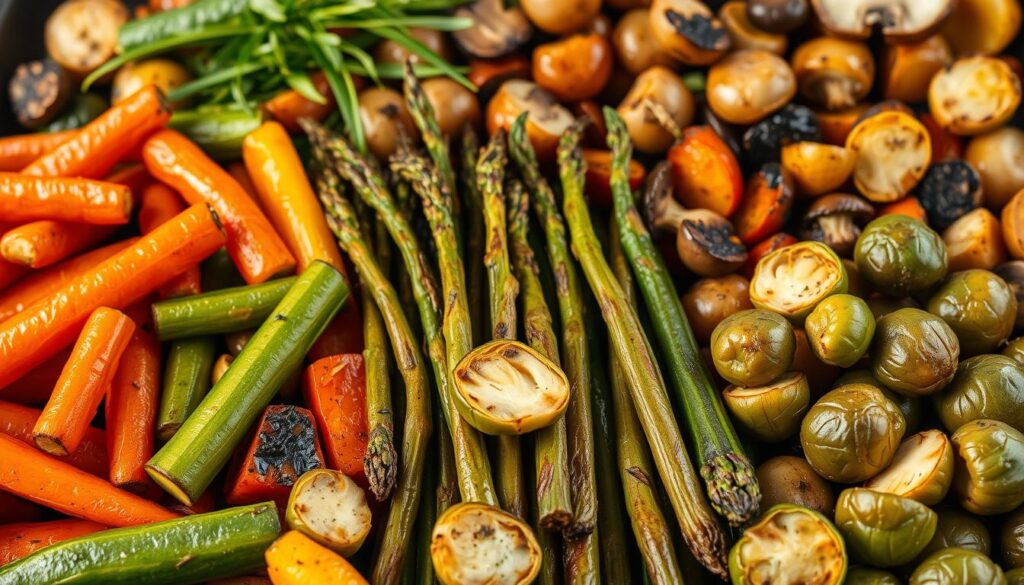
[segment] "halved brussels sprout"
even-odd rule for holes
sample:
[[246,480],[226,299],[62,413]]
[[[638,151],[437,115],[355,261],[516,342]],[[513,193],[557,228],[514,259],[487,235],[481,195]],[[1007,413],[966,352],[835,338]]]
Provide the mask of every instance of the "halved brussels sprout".
[[905,420],[898,407],[877,388],[867,384],[850,384],[830,391],[811,407],[802,423],[800,436],[805,456],[817,473],[830,480],[843,483],[857,482],[871,478],[890,463],[905,430]]
[[877,491],[910,498],[929,506],[936,504],[944,498],[951,484],[953,475],[953,464],[952,445],[944,433],[938,430],[928,430],[911,436],[903,442],[897,450],[890,466],[868,481],[864,487]]
[[969,422],[979,419],[992,419],[1004,422],[1018,430],[1024,432],[1024,367],[1011,358],[1001,355],[986,354],[973,357],[961,362],[953,379],[943,391],[935,395],[935,405],[940,419],[947,430],[954,431]]
[[771,252],[759,260],[750,284],[750,298],[756,307],[776,312],[794,321],[802,321],[819,302],[830,295],[845,293],[847,289],[847,275],[841,260],[831,248],[819,242],[804,241]]
[[533,581],[540,569],[542,552],[530,527],[517,518],[495,507],[475,502],[463,502],[450,507],[437,519],[433,529],[430,553],[436,576],[444,585],[525,585]]
[[830,484],[819,476],[802,457],[782,455],[770,459],[761,464],[756,471],[757,480],[761,490],[761,509],[767,509],[779,504],[791,504],[808,508],[829,517],[833,515],[835,500]]
[[805,322],[805,329],[812,349],[820,360],[826,363],[842,367],[849,367],[858,362],[868,349],[875,331],[875,320],[866,302],[859,298],[848,294],[837,294],[822,300],[808,316]]
[[719,374],[733,384],[744,386],[760,386],[770,383],[786,372],[792,363],[795,350],[795,339],[792,326],[785,318],[771,311],[759,310],[744,310],[727,317],[713,330],[710,345],[713,362]]
[[878,291],[893,297],[903,297],[924,292],[944,278],[947,272],[948,258],[946,247],[940,236],[921,221],[904,215],[892,214],[882,216],[869,223],[862,232],[855,246],[854,257],[860,276]]
[[984,523],[975,516],[965,513],[955,506],[951,506],[937,510],[938,521],[934,536],[928,544],[920,554],[918,559],[924,559],[939,550],[950,548],[961,548],[976,551],[986,555],[990,555],[991,547],[991,538],[989,532]]
[[453,373],[456,401],[460,413],[472,426],[484,433],[496,435],[515,435],[527,433],[552,424],[563,414],[568,404],[570,386],[565,373],[553,362],[521,342],[509,340],[496,340],[478,347],[463,357],[456,366]]
[[1005,513],[1024,503],[1024,434],[1002,422],[988,419],[980,419],[963,425],[952,435],[955,457],[954,489],[963,508],[972,513],[986,515]]
[[930,541],[935,531],[938,516],[926,506],[912,499],[862,488],[851,488],[842,492],[837,500],[835,522],[855,558],[872,566],[885,567],[897,566],[912,561]]
[[729,557],[729,570],[733,585],[760,585],[769,583],[773,585],[837,585],[843,582],[847,567],[847,556],[843,540],[833,524],[819,513],[799,506],[784,504],[772,507],[755,523],[747,528],[731,550]]
[[791,372],[765,386],[747,387],[731,385],[723,393],[724,401],[734,419],[743,429],[756,438],[771,442],[782,441],[792,436],[799,430],[800,422],[809,405],[810,395],[807,379],[803,373]]
[[864,567],[854,567],[849,570],[844,585],[901,585],[901,581],[894,575],[886,571]]
[[1006,341],[1013,330],[1017,313],[1016,295],[1006,281],[988,270],[972,269],[952,274],[932,296],[927,304],[928,311],[940,317],[951,327],[958,337],[962,355],[969,356],[990,352]]
[[344,556],[351,556],[357,552],[369,534],[371,527],[372,515],[366,501],[365,493],[355,482],[339,471],[318,468],[306,472],[297,480],[290,493],[285,513],[289,526]]
[[957,548],[950,548],[938,551],[927,557],[914,571],[909,580],[909,585],[1005,585],[1006,581],[1001,568],[985,555],[976,551]]
[[938,391],[951,381],[956,371],[959,354],[959,343],[952,329],[941,319],[920,309],[904,308],[885,315],[878,321],[871,351],[871,370],[873,376],[894,392],[914,397],[928,395]]

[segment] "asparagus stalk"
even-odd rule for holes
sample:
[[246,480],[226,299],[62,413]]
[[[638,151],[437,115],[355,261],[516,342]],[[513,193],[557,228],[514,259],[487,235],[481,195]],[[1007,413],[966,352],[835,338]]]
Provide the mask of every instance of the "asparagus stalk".
[[[610,365],[612,396],[618,451],[617,458],[619,472],[634,535],[643,559],[647,575],[652,583],[669,585],[683,582],[683,574],[676,553],[671,530],[659,503],[658,493],[652,481],[656,473],[619,359],[612,359]],[[627,300],[631,306],[635,306],[635,291],[629,265],[622,248],[618,226],[613,222],[611,229],[612,234],[609,249],[609,261]]]
[[153,304],[152,309],[154,325],[161,340],[166,340],[234,332],[257,327],[267,318],[295,282],[297,277],[288,277],[256,285],[235,287],[161,301]]
[[[481,197],[476,184],[476,168],[479,152],[478,137],[472,125],[467,124],[463,131],[461,152],[462,158],[460,181],[463,200],[467,212],[466,217],[467,228],[466,243],[467,265],[467,286],[470,294],[475,298],[483,298],[485,289],[483,257],[484,253],[483,235],[484,227]],[[473,303],[470,308],[473,325],[473,341],[475,346],[485,342],[484,330],[488,321],[483,303]]]
[[700,481],[687,453],[683,438],[676,422],[661,373],[636,314],[628,302],[604,256],[594,231],[584,197],[585,167],[579,145],[584,124],[582,120],[575,123],[561,138],[558,151],[560,174],[563,187],[565,215],[571,230],[573,251],[580,262],[607,325],[615,356],[619,361],[658,469],[688,546],[705,567],[723,578],[727,575],[725,537],[701,490]]
[[645,302],[659,317],[652,320],[653,328],[668,364],[669,376],[676,393],[676,401],[685,412],[691,439],[696,447],[697,462],[712,505],[732,526],[741,526],[758,513],[760,494],[753,467],[745,455],[713,383],[662,257],[653,243],[633,202],[633,195],[628,182],[628,167],[632,154],[632,148],[625,125],[614,109],[605,108],[605,118],[609,146],[613,153],[611,178],[615,215],[623,247],[639,283]]
[[157,419],[157,435],[163,441],[169,440],[196,408],[211,387],[211,375],[216,355],[216,339],[210,335],[172,341],[168,352],[163,381],[160,406]]
[[[423,486],[423,473],[432,427],[428,375],[420,347],[403,310],[399,296],[377,263],[364,235],[360,231],[355,213],[349,203],[337,190],[337,177],[331,172],[324,172],[318,182],[318,193],[327,214],[328,225],[355,266],[364,285],[364,311],[370,307],[380,321],[378,331],[386,330],[405,388],[405,418],[403,423],[401,471],[374,569],[373,583],[397,584],[407,557]],[[384,340],[374,341],[367,334],[366,345],[382,346]],[[367,382],[369,387],[370,359],[367,355]],[[384,355],[375,355],[374,359],[384,364]]]

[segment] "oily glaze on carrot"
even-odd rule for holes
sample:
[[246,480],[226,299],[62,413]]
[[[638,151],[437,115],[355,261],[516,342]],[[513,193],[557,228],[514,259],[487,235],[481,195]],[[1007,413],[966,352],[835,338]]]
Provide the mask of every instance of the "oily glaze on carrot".
[[131,218],[132,196],[130,189],[124,185],[87,179],[55,177],[34,177],[16,173],[0,172],[0,215],[9,221],[26,222],[41,219],[48,219],[102,225],[126,224]]
[[91,248],[111,235],[115,228],[111,226],[100,226],[51,220],[39,220],[16,227],[6,232],[0,240],[0,253],[5,261],[33,268],[41,268],[52,265],[81,251]]
[[298,119],[305,117],[320,121],[332,112],[335,108],[334,97],[326,77],[322,72],[316,72],[309,77],[317,90],[327,100],[322,105],[308,99],[292,89],[283,91],[261,105],[261,109],[271,118],[281,124],[288,132],[295,133],[301,132]]
[[161,380],[160,359],[161,350],[159,342],[140,323],[121,357],[115,376],[106,395],[105,410],[107,448],[110,458],[109,479],[115,486],[137,493],[143,493],[151,483],[144,469],[144,464],[154,453],[154,432],[159,401],[159,393]]
[[[99,477],[106,477],[108,472],[108,460],[105,435],[104,430],[88,426],[77,449],[62,460],[76,467]],[[21,440],[28,444],[33,444],[32,431],[42,412],[41,410],[8,402],[0,401],[0,432]]]
[[20,171],[40,157],[69,140],[77,134],[77,129],[58,132],[25,134],[5,137],[0,137],[0,171]]
[[33,522],[42,518],[42,509],[33,503],[25,499],[12,494],[0,491],[0,525],[11,523],[28,522]]
[[88,318],[56,385],[33,430],[33,440],[40,449],[52,454],[62,456],[75,452],[84,436],[117,370],[121,357],[131,340],[136,328],[135,323],[122,312],[105,307],[98,307]]
[[26,174],[39,176],[98,178],[102,177],[148,136],[168,122],[172,113],[160,92],[154,85],[147,85],[124,100],[119,102],[79,130],[75,136],[38,158],[21,171]]
[[200,148],[186,137],[173,130],[163,130],[152,136],[144,145],[143,156],[145,164],[151,175],[176,190],[191,204],[205,202],[211,205],[223,223],[228,236],[227,249],[246,282],[250,284],[263,282],[273,276],[291,272],[295,267],[295,260],[264,214],[233,177],[202,152]]
[[0,290],[16,282],[26,275],[31,270],[26,266],[6,261],[0,258]]
[[[138,224],[142,233],[149,233],[157,227],[170,220],[186,208],[184,203],[176,192],[165,185],[158,183],[152,183],[142,190],[141,203],[138,215]],[[201,293],[201,272],[197,263],[175,278],[161,289],[161,298],[169,298],[197,294]]]
[[206,204],[193,206],[115,255],[71,280],[56,292],[0,323],[0,389],[47,359],[72,342],[91,312],[99,306],[122,308],[141,299],[196,263],[210,255],[225,243],[225,234]]
[[105,530],[106,526],[92,521],[73,518],[41,522],[28,522],[11,524],[0,526],[0,567],[30,554],[42,548],[67,540]]
[[268,573],[273,585],[368,585],[368,581],[360,575],[347,560],[298,531],[292,530],[277,539],[265,552]]
[[105,480],[94,476],[10,436],[0,434],[0,461],[5,462],[0,468],[0,490],[15,494],[64,514],[114,527],[131,526],[173,519],[179,515],[139,496],[115,487]]
[[341,471],[365,489],[368,485],[363,466],[368,440],[366,409],[366,377],[362,354],[341,354],[327,357],[316,361],[307,368],[303,382],[305,402],[316,418],[318,428],[323,429],[324,454],[329,468]]

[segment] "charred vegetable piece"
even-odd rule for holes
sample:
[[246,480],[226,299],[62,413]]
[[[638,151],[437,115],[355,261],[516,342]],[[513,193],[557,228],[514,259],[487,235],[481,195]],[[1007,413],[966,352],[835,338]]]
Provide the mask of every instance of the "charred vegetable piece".
[[969,512],[981,515],[990,515],[1008,512],[1024,503],[1024,434],[1002,422],[989,419],[979,419],[963,425],[952,435],[955,457],[954,490],[962,507]]
[[676,60],[689,65],[706,65],[717,60],[731,45],[729,34],[722,24],[705,4],[697,0],[655,0],[650,7],[650,27],[660,46]]
[[946,247],[939,235],[918,220],[902,215],[885,215],[869,223],[857,240],[854,252],[854,258],[859,273],[875,290],[896,298],[922,293],[945,277],[948,263]]
[[777,442],[790,438],[798,432],[801,419],[808,409],[810,401],[810,393],[805,374],[798,372],[791,372],[767,384],[759,386],[730,386],[723,393],[724,401],[730,412],[739,425],[752,436],[762,441]]
[[314,540],[344,556],[350,556],[359,550],[371,530],[371,512],[366,500],[365,492],[343,473],[326,469],[311,469],[302,474],[291,489],[285,509],[286,519],[291,528],[302,532]]
[[927,506],[932,506],[943,500],[951,485],[953,474],[953,460],[952,445],[945,433],[939,430],[928,430],[908,437],[897,450],[890,465],[866,483],[864,487],[878,492],[889,493],[913,499]]
[[808,508],[828,517],[833,515],[835,500],[830,484],[818,475],[803,457],[798,457],[783,455],[767,460],[758,467],[756,473],[762,492],[761,507],[770,508],[780,504],[791,504]]
[[637,150],[651,154],[660,154],[673,145],[675,137],[665,123],[652,115],[649,104],[654,104],[662,108],[675,127],[686,127],[693,119],[696,107],[694,97],[677,73],[667,67],[656,65],[637,76],[628,93],[624,96],[617,109],[627,126],[631,140]]
[[26,128],[37,128],[47,123],[58,115],[75,93],[72,80],[69,74],[52,59],[45,59],[22,64],[17,67],[8,84],[8,92],[11,106],[19,123]]
[[982,197],[982,185],[980,177],[970,164],[962,160],[956,159],[932,163],[917,189],[916,196],[928,214],[929,224],[936,230],[943,230],[957,219],[980,205]]
[[572,114],[556,100],[554,96],[531,81],[514,79],[503,82],[497,92],[488,104],[485,118],[488,133],[493,135],[500,127],[508,131],[516,120],[522,113],[527,113],[526,132],[539,157],[544,160],[553,159],[559,136],[569,127],[573,120]]
[[779,161],[782,147],[788,144],[804,141],[817,141],[822,139],[822,131],[815,113],[805,106],[789,104],[747,129],[743,136],[743,146],[745,157],[745,162],[755,169],[766,163]]
[[460,6],[454,11],[453,16],[473,19],[473,26],[451,33],[452,37],[462,50],[474,57],[485,58],[501,57],[513,53],[532,37],[532,26],[521,9],[514,6],[508,7],[500,0],[477,0],[472,3]]
[[977,355],[961,362],[953,379],[943,391],[935,396],[935,407],[942,423],[951,433],[970,421],[981,419],[992,419],[1001,421],[1024,433],[1024,367],[1011,358],[1003,355]]
[[867,44],[828,37],[819,37],[803,44],[796,49],[791,58],[791,64],[799,85],[800,94],[811,103],[831,111],[842,110],[853,106],[867,95],[872,86],[875,72],[874,59]]
[[923,550],[934,534],[937,522],[937,514],[917,501],[896,495],[860,488],[851,488],[842,492],[837,500],[835,518],[836,524],[852,554],[855,558],[872,566],[887,567],[897,566],[910,562]]
[[806,318],[805,328],[812,350],[821,361],[828,364],[843,367],[850,367],[862,358],[870,346],[875,330],[875,320],[867,304],[861,298],[846,294],[837,294],[822,300]]
[[962,157],[977,170],[981,178],[985,205],[994,211],[998,211],[1019,191],[1024,187],[1024,130],[1010,126],[1005,127],[971,138]]
[[715,366],[719,374],[731,383],[742,386],[763,386],[773,381],[787,371],[792,363],[795,346],[793,328],[785,318],[774,312],[765,310],[746,310],[727,317],[714,330],[711,337],[711,351]]
[[750,291],[751,300],[756,307],[776,312],[795,322],[801,322],[819,302],[831,295],[845,293],[848,285],[845,268],[838,256],[830,248],[818,242],[802,242],[780,249],[765,256],[759,261],[751,282]]
[[845,145],[855,156],[853,180],[858,190],[872,202],[881,203],[896,201],[907,195],[926,173],[931,157],[931,140],[927,129],[911,114],[900,111],[882,111],[858,122],[848,136]]
[[440,515],[434,527],[430,552],[436,576],[444,585],[461,585],[495,583],[514,585],[525,585],[533,581],[539,571],[542,553],[536,540],[528,526],[518,519],[493,507],[470,502],[453,505]]
[[793,184],[788,173],[783,172],[782,167],[777,163],[767,163],[749,180],[740,206],[733,221],[738,235],[745,244],[752,245],[777,232],[786,221],[794,199]]
[[928,311],[943,319],[957,335],[963,355],[970,356],[993,351],[1007,340],[1012,332],[1017,313],[1017,300],[1013,290],[1002,278],[986,270],[973,269],[952,274],[932,296],[928,303]]
[[836,528],[825,516],[806,508],[782,503],[770,509],[755,523],[746,530],[730,551],[729,568],[733,585],[753,585],[767,583],[775,585],[798,585],[812,583],[823,585],[838,585],[844,582],[847,569],[847,557],[844,542]]
[[787,33],[801,26],[807,19],[811,11],[808,0],[748,0],[746,8],[747,16],[757,28],[774,33]]
[[941,319],[927,312],[914,308],[902,308],[885,315],[878,320],[874,339],[870,350],[872,375],[890,390],[911,397],[923,396],[935,393],[951,381],[956,371],[960,349],[959,343],[953,330]]
[[[995,270],[1017,292],[1014,282],[1005,275],[1000,273],[997,267],[1003,264],[1006,259],[1006,249],[999,220],[992,212],[984,208],[978,208],[963,215],[955,221],[943,232],[942,236],[947,248],[949,271],[954,272],[969,269]],[[1018,312],[1021,308],[1021,299],[1018,292]]]
[[[669,150],[667,157],[672,169],[672,176],[676,194],[683,206],[692,210],[705,209],[726,217],[731,216],[737,209],[743,196],[743,179],[739,165],[732,151],[709,126],[697,126],[686,129],[681,140]],[[780,169],[776,166],[770,171],[771,177],[764,177],[763,186],[768,189],[777,189],[776,205],[782,207],[782,217],[791,203],[792,192],[786,193]],[[788,195],[784,201],[779,201],[783,195]],[[771,192],[765,196],[771,198]]]
[[910,577],[909,585],[952,585],[961,583],[975,585],[1003,585],[1006,581],[1002,569],[986,556],[980,552],[959,548],[947,548],[934,553],[921,562]]

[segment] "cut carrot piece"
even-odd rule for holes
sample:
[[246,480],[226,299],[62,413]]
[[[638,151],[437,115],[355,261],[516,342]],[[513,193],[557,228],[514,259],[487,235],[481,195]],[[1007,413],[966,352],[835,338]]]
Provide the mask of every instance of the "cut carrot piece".
[[148,136],[168,122],[172,113],[159,90],[153,85],[147,85],[124,100],[119,102],[82,128],[70,139],[38,158],[21,171],[27,175],[97,178],[102,177]]
[[15,495],[0,491],[0,525],[19,522],[33,522],[42,518],[42,509],[33,503]]
[[136,321],[138,326],[121,357],[113,382],[109,386],[105,406],[107,449],[110,459],[109,478],[113,485],[137,493],[142,493],[153,484],[144,470],[144,465],[154,453],[154,431],[159,400],[160,376],[160,345],[150,332],[143,330],[144,324]]
[[319,71],[309,76],[319,94],[325,98],[325,103],[321,104],[311,101],[292,89],[285,90],[263,103],[260,108],[269,116],[281,124],[291,133],[301,132],[298,119],[305,117],[320,121],[332,112],[335,108],[334,94],[331,90],[325,74]]
[[262,211],[235,180],[188,138],[173,130],[163,130],[151,137],[144,145],[143,156],[145,164],[151,175],[178,191],[191,204],[206,202],[212,206],[224,224],[228,237],[227,248],[234,262],[248,284],[263,282],[273,276],[291,272],[295,267],[295,260]]
[[368,439],[366,408],[366,378],[362,354],[343,354],[331,356],[318,360],[308,367],[305,373],[303,387],[306,403],[316,418],[318,427],[323,430],[324,451],[329,468],[340,471],[351,478],[365,490],[368,486],[363,466]]
[[[179,195],[170,188],[160,183],[153,183],[143,188],[138,217],[139,228],[144,233],[148,233],[170,220],[185,209],[185,204]],[[195,264],[162,288],[160,292],[161,298],[169,298],[199,294],[201,290],[201,277],[199,265]]]
[[109,526],[122,527],[164,521],[180,516],[139,496],[115,487],[108,482],[92,475],[10,436],[0,434],[0,461],[4,461],[4,465],[0,466],[0,489],[71,516],[90,520]]
[[0,389],[71,343],[91,312],[99,306],[123,308],[139,300],[191,266],[216,251],[225,242],[225,235],[207,206],[202,204],[191,207],[171,221],[142,237],[130,246],[68,282],[54,294],[37,302],[30,307],[0,323]]
[[34,177],[16,173],[0,172],[0,214],[8,221],[25,222],[42,219],[49,219],[90,224],[107,225],[125,224],[130,220],[132,205],[131,189],[123,185],[87,179],[55,177]]
[[[89,426],[85,431],[78,448],[64,459],[69,464],[99,477],[106,477],[108,472],[108,459],[104,430]],[[0,401],[0,432],[21,440],[28,444],[33,444],[32,431],[42,412],[41,410],[12,403]]]
[[226,167],[229,173],[239,184],[246,193],[260,206],[260,202],[256,194],[256,190],[251,178],[243,162],[233,162]]
[[352,565],[341,556],[311,539],[300,532],[292,530],[277,539],[265,552],[268,573],[274,585],[319,585],[323,584],[342,585],[368,585],[368,581],[360,575]]
[[53,392],[33,430],[33,439],[37,446],[51,454],[65,456],[76,451],[97,412],[98,407],[117,370],[121,357],[131,340],[136,327],[133,321],[119,311],[105,307],[98,307],[88,318],[56,385]]
[[23,265],[9,262],[0,258],[0,289],[7,287],[16,282],[28,273],[30,269]]
[[0,240],[0,255],[9,262],[35,268],[46,267],[94,246],[112,234],[115,228],[108,226],[99,226],[50,220],[41,220],[22,225],[6,232]]
[[105,530],[106,526],[88,520],[76,519],[62,519],[45,522],[32,522],[12,524],[0,526],[0,567],[28,555],[42,548],[67,540]]
[[36,133],[4,137],[0,137],[0,171],[20,171],[37,159],[78,134],[77,129],[59,132],[45,133]]

